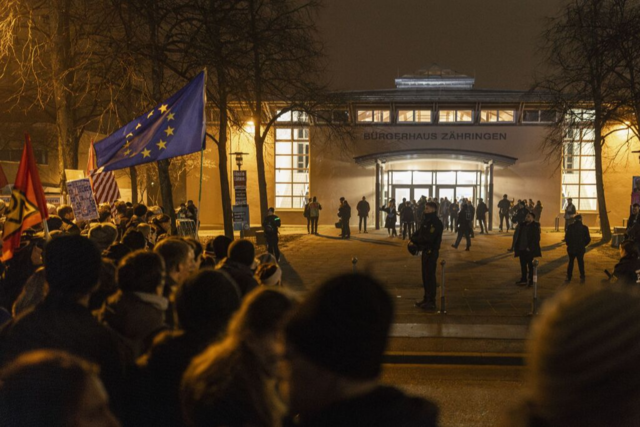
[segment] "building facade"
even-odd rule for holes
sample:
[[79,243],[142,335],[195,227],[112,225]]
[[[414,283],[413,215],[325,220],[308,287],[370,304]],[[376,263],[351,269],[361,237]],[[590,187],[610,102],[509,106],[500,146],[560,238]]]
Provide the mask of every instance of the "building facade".
[[[343,92],[345,104],[313,115],[313,121],[303,112],[289,112],[278,118],[266,144],[265,151],[269,205],[274,206],[285,224],[302,224],[305,199],[315,195],[323,206],[319,222],[326,225],[335,223],[340,197],[345,197],[353,207],[353,224],[358,223],[354,208],[364,195],[371,204],[370,223],[383,224],[383,215],[375,213],[390,199],[418,200],[422,196],[437,198],[483,200],[490,206],[491,222],[495,228],[498,221],[497,203],[506,193],[509,199],[531,199],[543,203],[542,227],[552,227],[564,208],[567,198],[571,198],[588,225],[598,227],[593,131],[586,118],[583,125],[566,130],[564,145],[551,155],[542,147],[551,127],[558,118],[542,95],[519,91],[474,89],[474,78],[435,66],[395,80],[396,89]],[[640,165],[630,152],[638,143],[629,139],[629,129],[613,130],[608,137],[604,158],[605,170],[605,188],[611,225],[620,225],[628,215],[634,175],[640,175]],[[241,131],[232,133],[229,152],[245,152],[243,169],[248,173],[247,193],[252,225],[260,224],[259,203],[252,130],[248,127]],[[219,227],[222,222],[218,171],[214,167],[205,171],[201,215],[202,226]],[[187,179],[187,197],[197,201],[200,177],[193,175]],[[352,138],[337,137],[335,129],[349,126]],[[207,158],[217,165],[217,152],[207,149]],[[229,171],[235,168],[233,156],[229,156]]]

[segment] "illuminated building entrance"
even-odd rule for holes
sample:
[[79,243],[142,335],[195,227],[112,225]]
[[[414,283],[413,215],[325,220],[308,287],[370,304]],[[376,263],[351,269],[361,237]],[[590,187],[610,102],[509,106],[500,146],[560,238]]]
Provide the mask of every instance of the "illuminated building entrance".
[[387,172],[387,187],[386,192],[387,198],[394,198],[398,204],[403,199],[418,201],[421,197],[441,199],[458,200],[465,198],[473,201],[475,206],[477,199],[485,196],[486,190],[482,187],[487,183],[483,171],[473,170],[441,171],[424,171],[412,170],[404,171],[394,170]]

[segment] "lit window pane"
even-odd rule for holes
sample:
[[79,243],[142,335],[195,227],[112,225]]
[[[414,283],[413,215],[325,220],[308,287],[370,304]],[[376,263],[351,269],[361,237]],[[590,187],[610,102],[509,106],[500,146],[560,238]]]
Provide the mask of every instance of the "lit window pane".
[[358,122],[372,122],[373,120],[373,113],[372,111],[364,110],[359,110],[357,114],[358,118]]
[[294,184],[293,187],[293,191],[292,195],[295,196],[306,197],[308,193],[308,185],[306,184]]
[[292,208],[292,201],[291,197],[276,197],[276,208]]
[[419,172],[415,171],[417,172],[413,172],[413,183],[414,185],[427,184],[431,184],[432,182],[432,172]]
[[595,138],[595,132],[593,128],[586,128],[588,129],[583,129],[582,134],[582,140],[585,141],[593,141]]
[[482,110],[481,113],[481,122],[495,122],[498,120],[498,116],[497,111],[493,110]]
[[275,146],[276,154],[281,155],[292,154],[292,144],[289,142],[276,142]]
[[299,129],[294,129],[293,131],[294,139],[298,140],[300,139],[304,139],[308,140],[309,138],[309,129],[307,128],[301,128]]
[[462,198],[466,198],[472,200],[473,198],[474,190],[473,192],[473,187],[456,187],[456,196],[459,200]]
[[296,169],[298,170],[293,170],[292,177],[293,175],[293,182],[296,183],[308,183],[309,181],[309,171],[306,169]]
[[458,110],[457,121],[460,122],[472,122],[473,113],[472,110]]
[[293,197],[292,200],[292,207],[297,209],[301,209],[304,208],[305,204],[305,198],[303,197]]
[[581,199],[579,200],[578,209],[581,211],[596,211],[597,209],[597,200],[595,199]]
[[585,170],[591,170],[595,169],[595,157],[590,156],[588,157],[582,156],[581,159],[581,169]]
[[[291,112],[292,111],[287,111],[277,118],[277,121],[284,122],[290,122],[292,117]],[[280,112],[281,111],[278,111],[278,115]]]
[[585,155],[595,155],[595,152],[594,143],[582,143],[582,154]]
[[292,157],[290,156],[276,156],[276,165],[275,163],[276,168],[291,168],[292,166]]
[[565,184],[579,184],[580,182],[580,175],[578,171],[565,171],[563,174],[562,179],[562,183]]
[[292,115],[292,118],[294,122],[299,122],[304,123],[308,122],[308,116],[306,112],[296,111],[294,111]]
[[596,185],[582,185],[581,188],[580,197],[595,198],[597,197],[597,194]]
[[414,114],[413,110],[399,110],[398,115],[398,122],[413,122],[414,120]]
[[290,140],[291,138],[291,129],[289,128],[276,128],[276,140]]
[[440,110],[439,115],[439,121],[442,122],[455,122],[455,110]]
[[415,121],[418,122],[431,122],[431,110],[417,110],[415,113]]
[[456,172],[437,172],[437,184],[455,184],[456,180]]
[[513,122],[514,120],[514,111],[512,110],[499,110],[498,115],[499,121],[502,122]]
[[390,122],[390,112],[387,110],[375,110],[374,113],[374,122]]
[[402,172],[398,172],[394,171],[392,177],[393,175],[393,183],[394,185],[401,184],[411,184],[411,171]]
[[293,171],[289,170],[276,169],[275,178],[277,183],[278,182],[291,182],[292,180],[292,172]]
[[477,176],[475,172],[458,172],[458,179],[457,183],[458,185],[471,184],[476,184],[476,176]]
[[293,184],[276,183],[275,187],[276,195],[277,196],[291,195],[292,185]]
[[596,182],[596,175],[595,171],[582,171],[580,175],[580,182],[583,184],[595,184]]
[[578,198],[579,196],[579,190],[580,186],[578,185],[564,185],[562,186],[563,190],[563,195],[566,197]]

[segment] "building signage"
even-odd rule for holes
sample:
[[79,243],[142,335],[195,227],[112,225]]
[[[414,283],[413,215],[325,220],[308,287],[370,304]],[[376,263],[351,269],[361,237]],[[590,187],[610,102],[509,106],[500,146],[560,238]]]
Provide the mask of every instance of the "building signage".
[[250,228],[249,206],[245,204],[246,205],[235,205],[232,207],[233,219],[233,226],[234,230],[249,230]]
[[91,220],[99,217],[98,210],[89,178],[84,178],[82,179],[68,181],[67,186],[70,202],[77,220]]
[[440,132],[386,132],[375,131],[371,132],[364,132],[363,137],[364,140],[382,140],[405,141],[428,141],[432,140],[447,141],[476,140],[489,141],[499,141],[507,139],[507,132],[466,132],[462,131]]
[[235,198],[236,205],[247,205],[247,201],[246,188],[247,178],[246,171],[233,171],[233,179]]

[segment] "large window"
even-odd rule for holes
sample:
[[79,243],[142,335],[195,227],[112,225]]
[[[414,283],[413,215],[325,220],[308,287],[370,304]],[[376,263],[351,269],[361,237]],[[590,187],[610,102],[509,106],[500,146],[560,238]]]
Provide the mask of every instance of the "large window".
[[430,123],[432,119],[432,114],[431,110],[413,110],[399,109],[398,112],[398,123]]
[[303,127],[290,128],[286,127],[277,127],[275,132],[276,136],[275,149],[275,176],[276,208],[295,209],[303,209],[305,200],[309,195],[309,127]]
[[556,110],[534,110],[526,109],[523,113],[523,117],[522,119],[523,123],[550,123],[556,121]]
[[473,110],[439,110],[439,123],[473,123]]
[[592,211],[597,211],[597,199],[594,144],[593,140],[594,132],[592,128],[568,128],[566,132],[563,147],[562,176],[562,211],[566,206],[568,198],[572,198],[574,204],[579,212]]
[[358,109],[357,114],[357,119],[358,123],[390,123],[390,111],[388,110],[377,109],[371,110]]
[[514,123],[514,110],[499,109],[495,110],[487,110],[483,109],[481,112],[481,122],[486,123],[495,123],[493,122],[502,123]]

